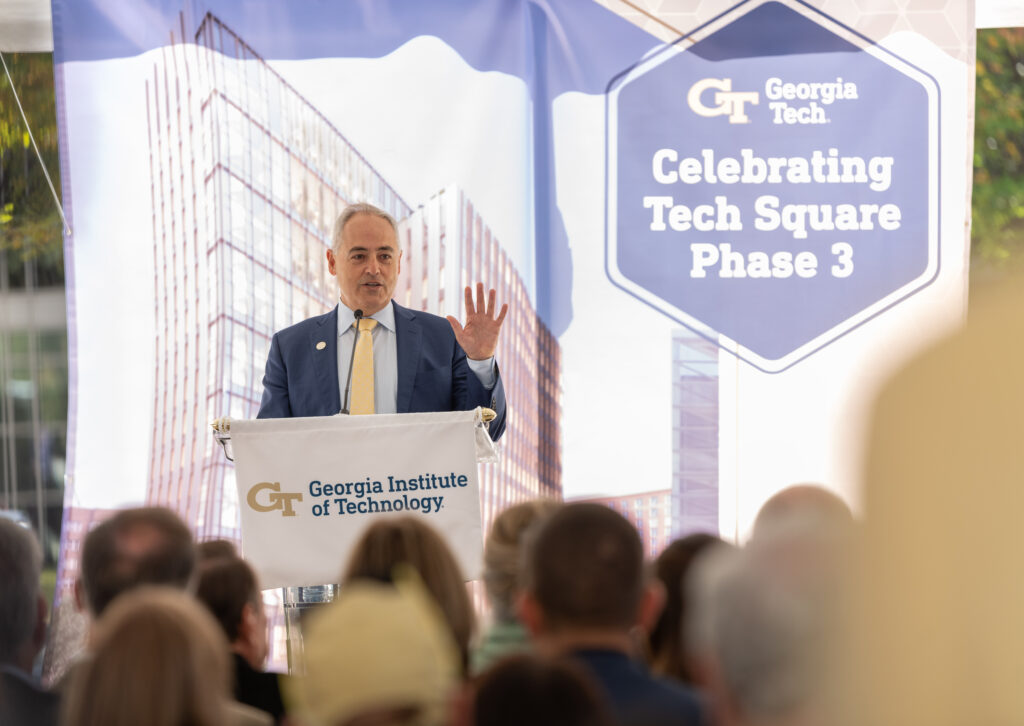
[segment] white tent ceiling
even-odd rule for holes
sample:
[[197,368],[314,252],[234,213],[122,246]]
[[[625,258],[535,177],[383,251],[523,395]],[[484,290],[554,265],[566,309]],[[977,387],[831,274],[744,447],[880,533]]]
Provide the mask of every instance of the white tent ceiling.
[[[53,50],[50,0],[0,0],[0,52],[47,52]],[[978,28],[1024,26],[1024,0],[975,0],[976,24]]]

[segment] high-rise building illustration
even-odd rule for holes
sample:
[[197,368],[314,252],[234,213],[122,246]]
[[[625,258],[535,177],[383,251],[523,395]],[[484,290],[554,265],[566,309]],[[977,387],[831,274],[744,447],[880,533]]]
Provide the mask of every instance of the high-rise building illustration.
[[586,497],[573,500],[600,503],[618,511],[636,526],[644,543],[647,556],[653,559],[674,539],[696,532],[718,533],[719,415],[718,392],[718,348],[714,343],[686,329],[677,329],[672,336],[672,417],[673,467],[671,489],[659,490],[619,496]]
[[394,298],[401,304],[441,315],[465,316],[463,288],[477,280],[485,280],[497,290],[497,300],[510,304],[496,356],[510,406],[508,427],[500,443],[502,454],[501,463],[481,468],[481,500],[484,532],[497,513],[510,504],[534,498],[561,498],[560,419],[560,351],[557,341],[532,308],[523,280],[502,247],[463,191],[453,184],[429,199],[399,225],[404,262]]
[[238,537],[237,504],[232,467],[211,439],[208,422],[219,416],[252,418],[258,409],[263,369],[272,333],[298,320],[325,311],[337,302],[337,291],[324,262],[335,217],[351,201],[368,201],[403,219],[410,208],[331,124],[218,19],[206,14],[195,35],[196,45],[176,44],[166,48],[147,85],[153,189],[156,291],[156,392],[148,499],[180,510],[200,537]]
[[534,313],[519,272],[461,191],[453,185],[414,210],[328,120],[217,18],[207,13],[194,36],[182,41],[163,48],[146,87],[152,178],[156,331],[156,382],[148,499],[179,510],[200,537],[238,538],[238,511],[233,469],[210,435],[209,422],[217,417],[250,418],[257,414],[269,341],[274,331],[331,308],[337,301],[337,286],[326,270],[325,256],[337,214],[350,202],[367,201],[386,210],[400,222],[399,237],[406,254],[396,300],[411,307],[441,313],[461,314],[462,286],[478,279],[498,289],[498,298],[511,304],[497,355],[511,409],[500,464],[481,467],[481,485],[485,527],[494,513],[509,503],[536,496],[561,496],[559,346]]
[[715,344],[687,330],[679,329],[674,332],[672,342],[673,450],[672,527],[675,537],[697,532],[719,533],[718,510],[718,459],[719,453],[718,350]]

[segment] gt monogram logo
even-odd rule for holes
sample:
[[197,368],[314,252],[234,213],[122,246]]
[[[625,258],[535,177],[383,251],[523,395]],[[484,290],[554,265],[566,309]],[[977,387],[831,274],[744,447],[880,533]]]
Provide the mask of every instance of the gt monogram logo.
[[[745,112],[745,104],[750,103],[756,106],[759,102],[759,94],[755,92],[732,92],[732,79],[722,79],[706,78],[695,83],[690,89],[687,95],[687,102],[693,112],[701,116],[710,117],[724,115],[728,116],[729,124],[749,123],[750,119]],[[701,99],[702,94],[709,89],[715,89],[714,100],[715,106],[706,106]]]
[[[247,495],[247,503],[253,510],[261,512],[269,512],[282,509],[282,516],[297,516],[293,508],[293,502],[302,501],[304,494],[296,492],[280,492],[280,482],[261,482],[250,489]],[[271,503],[267,504],[260,503],[257,498],[260,493],[265,491],[272,492],[265,498]]]

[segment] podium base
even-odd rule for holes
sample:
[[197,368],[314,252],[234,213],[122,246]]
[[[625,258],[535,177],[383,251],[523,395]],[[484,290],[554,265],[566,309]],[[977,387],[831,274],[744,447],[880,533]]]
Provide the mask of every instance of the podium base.
[[282,588],[284,617],[286,629],[288,670],[290,675],[304,675],[305,671],[302,626],[304,620],[314,609],[332,601],[337,597],[339,586],[335,584]]

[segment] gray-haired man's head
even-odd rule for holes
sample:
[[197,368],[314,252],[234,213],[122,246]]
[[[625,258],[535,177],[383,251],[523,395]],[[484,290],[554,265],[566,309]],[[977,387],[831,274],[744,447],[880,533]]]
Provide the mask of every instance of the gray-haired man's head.
[[0,518],[0,663],[12,664],[26,670],[41,645],[42,618],[45,610],[39,591],[39,585],[42,557],[39,545],[32,531],[6,518]]

